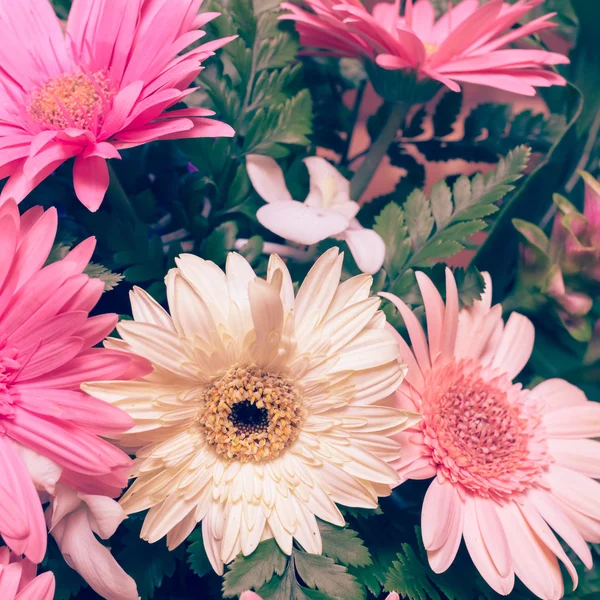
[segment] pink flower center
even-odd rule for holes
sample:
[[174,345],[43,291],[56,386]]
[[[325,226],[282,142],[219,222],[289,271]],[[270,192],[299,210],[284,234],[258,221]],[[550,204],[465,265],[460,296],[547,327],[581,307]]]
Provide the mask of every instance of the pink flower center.
[[0,336],[0,419],[12,417],[14,413],[13,404],[10,394],[9,384],[21,368],[21,364],[16,360],[17,356],[17,349],[6,346],[5,337]]
[[511,383],[506,376],[487,376],[480,365],[472,361],[458,361],[432,372],[427,383],[422,408],[424,441],[431,451],[431,458],[445,477],[471,491],[486,497],[502,498],[530,487],[549,463],[546,446],[540,426],[539,408],[528,392]]
[[60,130],[68,128],[73,128],[96,131],[102,126],[105,114],[110,107],[112,99],[116,93],[105,73],[101,71],[89,75],[83,73],[62,75],[50,80],[32,96],[32,101],[28,109],[29,114],[43,129],[52,130]]

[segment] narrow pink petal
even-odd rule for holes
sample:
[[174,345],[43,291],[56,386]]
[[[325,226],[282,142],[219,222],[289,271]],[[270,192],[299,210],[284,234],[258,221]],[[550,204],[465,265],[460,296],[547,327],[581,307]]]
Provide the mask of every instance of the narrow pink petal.
[[47,572],[38,576],[19,593],[16,600],[53,600],[55,592],[55,578],[53,572]]
[[83,347],[88,348],[94,346],[105,339],[115,328],[118,322],[118,315],[114,314],[105,314],[89,318],[77,332],[77,336],[83,338]]
[[19,373],[19,382],[37,378],[45,374],[61,367],[70,361],[82,350],[83,340],[77,337],[61,338],[51,340],[44,343],[39,347],[31,358],[24,365],[22,369]]
[[382,292],[380,295],[390,301],[398,310],[404,320],[410,339],[414,353],[422,373],[428,372],[431,368],[427,339],[420,323],[408,306],[399,298],[392,294]]
[[582,561],[587,569],[591,569],[593,565],[591,552],[583,537],[580,532],[564,510],[559,502],[550,493],[545,490],[533,488],[528,494],[536,509],[542,517],[552,528],[573,550]]
[[[467,495],[464,514],[463,535],[467,549],[475,566],[488,584],[499,594],[506,595],[510,593],[514,586],[514,572],[512,568],[512,561],[508,547],[508,542],[503,530],[499,538],[487,531],[485,535],[481,527],[486,524],[479,519],[475,511],[474,499],[473,495]],[[501,574],[490,553],[490,549],[494,549],[494,544],[499,540],[504,563],[509,567]],[[495,514],[495,521],[502,527],[497,514]],[[490,512],[495,510],[492,506]]]
[[93,156],[86,158],[78,156],[75,161],[73,172],[75,191],[79,200],[93,213],[99,208],[103,200],[109,185],[109,176],[108,167],[104,158]]
[[588,439],[550,439],[548,442],[548,447],[557,464],[569,468],[589,477],[600,479],[600,442]]
[[518,375],[527,363],[531,355],[533,348],[535,333],[534,327],[530,320],[522,315],[513,312],[506,323],[500,342],[492,362],[492,367],[496,368],[506,373],[511,380]]
[[555,378],[544,381],[533,388],[532,393],[539,397],[546,413],[565,408],[572,407],[585,406],[588,401],[586,395],[580,389],[564,380]]
[[445,306],[441,296],[432,281],[425,275],[421,272],[417,272],[416,277],[423,299],[427,324],[427,332],[429,344],[430,357],[432,365],[436,363],[441,349],[445,310]]
[[574,406],[552,411],[543,416],[543,424],[549,437],[565,439],[576,438],[593,438],[600,437],[600,404],[592,402],[588,402],[584,405]]
[[462,508],[462,502],[453,484],[447,480],[442,484],[437,477],[429,487],[424,497],[421,520],[423,541],[426,550],[431,551],[438,550],[444,546],[450,538],[454,538],[455,531],[461,518]]
[[555,465],[552,465],[545,476],[550,485],[550,489],[557,499],[573,509],[596,520],[600,520],[600,503],[597,501],[600,496],[600,483],[586,476],[569,469]]

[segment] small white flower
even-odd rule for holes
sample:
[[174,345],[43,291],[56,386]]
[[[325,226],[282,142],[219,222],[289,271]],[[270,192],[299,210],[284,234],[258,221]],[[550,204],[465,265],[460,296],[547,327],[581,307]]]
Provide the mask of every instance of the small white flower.
[[350,198],[350,182],[340,174],[336,168],[324,159],[319,157],[311,157],[304,159],[310,175],[310,192],[303,203],[293,199],[286,185],[282,170],[274,159],[259,155],[248,155],[246,162],[248,174],[255,190],[268,203],[257,211],[257,218],[263,226],[286,240],[305,245],[311,245],[330,237],[346,242],[358,266],[363,272],[372,274],[377,272],[382,267],[385,256],[385,245],[380,236],[372,230],[363,228],[355,217],[360,208],[359,204]]

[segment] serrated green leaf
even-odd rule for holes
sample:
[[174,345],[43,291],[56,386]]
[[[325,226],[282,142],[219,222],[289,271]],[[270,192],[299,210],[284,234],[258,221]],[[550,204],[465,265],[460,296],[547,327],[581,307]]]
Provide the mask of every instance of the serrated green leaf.
[[433,185],[430,195],[431,209],[438,229],[444,228],[450,220],[453,211],[452,196],[451,190],[445,182],[442,180]]
[[264,245],[264,239],[260,236],[256,235],[251,237],[248,241],[239,251],[242,256],[252,265],[261,255],[263,251]]
[[480,300],[482,292],[484,291],[485,281],[481,273],[473,266],[470,266],[466,269],[462,268],[458,268],[454,270],[454,275],[459,293],[459,297],[460,301],[463,306],[472,306],[475,300]]
[[402,551],[397,554],[397,560],[393,564],[387,576],[385,584],[385,589],[389,591],[395,591],[404,597],[414,600],[441,600],[439,592],[433,585],[427,576],[427,571],[409,544],[402,544]]
[[94,263],[89,263],[82,272],[92,278],[101,280],[104,284],[104,291],[110,291],[117,287],[120,282],[126,277],[122,274],[113,272],[102,265]]
[[187,539],[188,544],[186,551],[188,555],[187,562],[191,569],[197,576],[202,577],[211,572],[212,568],[204,547],[201,528],[196,528]]
[[404,213],[401,207],[395,203],[391,202],[385,206],[381,213],[375,218],[374,231],[380,235],[384,242],[386,249],[386,253],[384,263],[384,267],[386,271],[391,278],[395,278],[404,265],[412,247],[408,232],[404,222]]
[[321,534],[323,546],[323,554],[332,559],[337,563],[346,566],[365,567],[372,564],[372,560],[369,552],[355,531],[347,527],[338,527],[319,520],[318,523]]
[[309,587],[318,589],[332,598],[343,600],[363,600],[365,596],[363,589],[345,567],[338,565],[331,559],[324,556],[309,554],[297,550],[294,554],[295,566],[299,576]]
[[404,205],[404,210],[405,220],[411,240],[416,248],[420,248],[429,236],[433,228],[434,222],[429,202],[423,191],[419,190],[414,190],[407,199]]
[[282,576],[287,569],[288,558],[280,549],[273,538],[260,543],[255,551],[249,557],[238,556],[231,565],[224,577],[222,586],[224,597],[228,598],[241,595],[244,591],[259,588],[270,581],[275,575]]
[[169,578],[174,574],[177,562],[183,555],[183,549],[175,551],[169,551],[164,540],[151,545],[140,537],[140,521],[131,519],[124,522],[123,527],[128,529],[122,539],[123,549],[119,551],[115,557],[117,561],[128,574],[137,582],[138,592],[142,600],[148,600],[154,597],[155,591],[162,586],[165,578]]

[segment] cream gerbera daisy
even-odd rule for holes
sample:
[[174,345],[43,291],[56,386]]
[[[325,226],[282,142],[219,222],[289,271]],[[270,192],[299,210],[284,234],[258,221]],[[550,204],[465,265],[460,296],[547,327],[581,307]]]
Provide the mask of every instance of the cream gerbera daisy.
[[399,445],[389,438],[420,420],[417,414],[392,408],[387,402],[405,376],[397,340],[387,327],[377,299],[369,296],[372,277],[362,274],[339,285],[343,256],[334,248],[317,260],[296,296],[288,269],[278,255],[271,256],[266,280],[258,278],[244,258],[230,253],[225,274],[214,264],[192,255],[182,255],[166,278],[170,315],[140,288],[131,293],[134,321],[123,322],[117,327],[123,340],[108,340],[107,346],[130,349],[154,363],[154,373],[139,380],[85,384],[86,392],[113,403],[130,414],[137,425],[119,440],[123,446],[136,452],[135,481],[121,501],[128,514],[149,509],[141,536],[152,543],[167,535],[168,547],[174,549],[201,520],[204,543],[213,568],[218,572],[239,553],[250,555],[261,540],[272,537],[290,555],[294,538],[310,553],[321,553],[321,540],[316,518],[341,526],[345,522],[336,504],[375,509],[378,496],[388,495],[400,479],[389,463],[399,458]]

